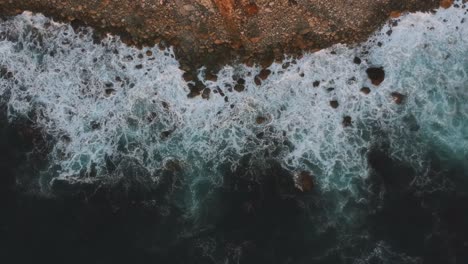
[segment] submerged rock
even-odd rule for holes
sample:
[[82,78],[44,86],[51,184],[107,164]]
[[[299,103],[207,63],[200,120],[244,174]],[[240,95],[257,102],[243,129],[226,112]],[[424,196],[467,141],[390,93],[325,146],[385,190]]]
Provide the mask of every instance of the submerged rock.
[[352,126],[352,118],[350,116],[346,116],[343,119],[342,124],[345,128],[346,127]]
[[405,96],[403,94],[396,92],[392,92],[391,95],[393,102],[397,104],[402,104],[404,100]]
[[301,191],[304,192],[309,192],[313,189],[314,185],[313,177],[311,173],[306,171],[302,171],[294,175],[294,179],[295,187]]

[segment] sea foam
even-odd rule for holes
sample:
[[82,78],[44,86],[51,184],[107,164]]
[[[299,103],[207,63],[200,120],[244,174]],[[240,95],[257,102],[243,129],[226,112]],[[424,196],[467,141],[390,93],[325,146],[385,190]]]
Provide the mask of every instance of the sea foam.
[[[275,159],[286,169],[293,173],[306,170],[312,172],[319,188],[324,191],[349,189],[354,194],[353,181],[364,179],[369,175],[367,156],[371,148],[385,142],[394,158],[407,162],[417,170],[424,171],[430,151],[436,153],[441,159],[468,160],[468,27],[462,22],[468,18],[464,8],[438,9],[435,14],[421,13],[407,14],[396,20],[399,26],[386,25],[366,42],[352,47],[339,44],[312,54],[306,54],[300,59],[287,58],[283,63],[275,63],[269,67],[272,73],[259,87],[253,79],[261,68],[241,65],[225,66],[218,74],[217,80],[203,83],[212,91],[209,100],[186,97],[189,91],[171,49],[161,50],[157,47],[138,49],[126,46],[117,37],[109,36],[98,44],[94,43],[91,28],[75,32],[70,25],[56,23],[44,16],[25,13],[0,23],[0,65],[11,75],[0,78],[0,96],[7,105],[10,121],[26,117],[53,140],[48,167],[41,175],[43,190],[47,191],[54,179],[81,181],[105,180],[110,174],[105,164],[114,163],[116,167],[123,159],[132,159],[146,170],[157,183],[159,179],[157,171],[169,161],[178,161],[193,181],[206,180],[217,186],[222,184],[224,169],[236,170],[241,158],[250,155],[252,164],[257,164],[267,157]],[[378,87],[372,85],[366,74],[367,67],[383,67],[386,75],[384,82]],[[242,93],[233,90],[237,78],[245,78],[245,89]],[[405,95],[402,105],[393,102],[392,91]],[[346,127],[342,125],[344,116],[351,116],[352,124]],[[370,87],[368,96],[359,91],[363,87]],[[334,99],[340,104],[336,109],[329,105]],[[418,184],[427,184],[424,178],[413,180]],[[363,61],[357,65],[352,61],[357,56]],[[200,78],[205,73],[200,68]]]

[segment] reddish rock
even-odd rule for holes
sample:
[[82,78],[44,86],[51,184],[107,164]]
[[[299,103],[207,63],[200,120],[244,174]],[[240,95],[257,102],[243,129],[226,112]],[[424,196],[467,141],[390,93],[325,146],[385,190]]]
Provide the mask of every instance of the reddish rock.
[[405,96],[403,94],[396,92],[392,92],[391,94],[393,102],[397,104],[402,104],[404,100]]
[[294,180],[295,186],[296,188],[303,192],[309,192],[313,189],[314,185],[313,177],[311,173],[306,171],[301,171],[294,176]]
[[366,95],[370,93],[371,91],[369,87],[364,87],[359,90],[364,94],[366,94]]
[[440,3],[440,5],[441,7],[446,9],[452,6],[453,4],[453,0],[441,0]]
[[259,10],[258,6],[254,3],[250,3],[245,6],[245,10],[247,14],[247,15],[251,16],[256,15],[259,11]]
[[401,16],[403,14],[399,11],[393,11],[390,13],[390,17],[393,18],[397,18]]

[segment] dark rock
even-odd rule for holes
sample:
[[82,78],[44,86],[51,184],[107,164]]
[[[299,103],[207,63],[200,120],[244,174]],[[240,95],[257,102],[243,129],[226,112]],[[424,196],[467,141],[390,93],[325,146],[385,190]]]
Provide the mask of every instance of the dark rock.
[[137,69],[142,69],[143,67],[143,65],[141,64],[139,64],[134,67]]
[[268,69],[262,69],[258,75],[257,75],[260,79],[265,80],[266,80],[271,73],[272,72]]
[[359,63],[360,65],[362,61],[361,60],[359,57],[355,57],[353,61],[354,63],[359,65]]
[[343,119],[342,124],[345,128],[346,127],[352,126],[352,118],[350,116],[346,116]]
[[236,84],[234,88],[234,90],[238,91],[236,92],[241,92],[245,90],[245,86],[242,84]]
[[364,87],[359,90],[364,94],[366,94],[366,95],[370,93],[371,91],[369,87]]
[[160,138],[162,139],[166,139],[171,135],[173,131],[163,131],[162,133],[161,131]]
[[339,107],[339,104],[337,100],[332,100],[334,101],[330,101],[330,106],[335,109]]
[[205,99],[209,99],[210,97],[211,89],[207,88],[205,88],[202,93],[202,98]]
[[262,116],[258,116],[256,119],[256,124],[262,124],[266,122],[267,120],[267,118]]
[[146,119],[148,122],[149,123],[153,122],[157,117],[157,114],[155,112],[151,112],[147,115]]
[[206,73],[205,78],[207,80],[215,82],[217,81],[217,76],[214,74],[210,73]]
[[105,92],[106,96],[110,96],[114,94],[115,94],[116,90],[111,88],[107,88],[109,89],[105,89]]
[[366,72],[373,85],[378,86],[384,81],[385,77],[385,73],[382,67],[379,68],[375,67],[371,67],[366,70]]
[[313,83],[313,87],[318,87],[320,85],[320,81],[316,80],[318,81],[314,81]]

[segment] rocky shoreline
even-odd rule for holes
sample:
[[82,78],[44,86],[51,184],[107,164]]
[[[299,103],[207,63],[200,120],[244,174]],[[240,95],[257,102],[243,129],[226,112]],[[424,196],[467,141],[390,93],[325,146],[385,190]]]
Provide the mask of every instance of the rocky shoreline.
[[337,43],[354,44],[364,41],[390,17],[395,18],[408,11],[429,11],[440,6],[447,7],[453,4],[453,0],[410,0],[406,1],[394,0],[349,0],[344,2],[340,0],[323,1],[315,0],[282,0],[278,1],[260,0],[110,0],[98,1],[94,0],[70,1],[45,0],[41,1],[29,0],[0,0],[0,14],[4,17],[13,15],[26,11],[39,12],[58,20],[71,23],[75,27],[86,25],[95,28],[98,38],[110,33],[119,35],[126,44],[140,46],[152,46],[157,43],[162,47],[173,46],[187,82],[192,81],[190,96],[199,96],[204,87],[197,77],[197,70],[202,66],[206,67],[207,78],[215,78],[219,68],[228,63],[237,61],[250,65],[258,64],[261,68],[266,68],[275,61],[281,61],[285,55],[299,56],[304,52],[311,52],[325,48]]

